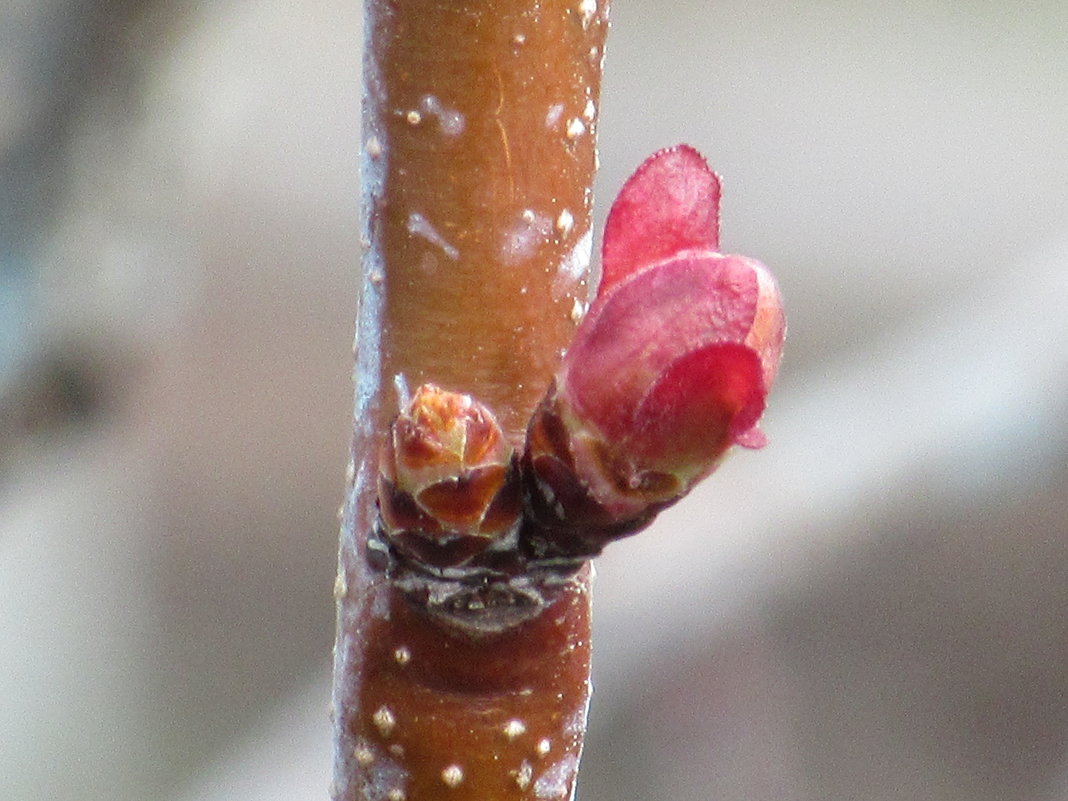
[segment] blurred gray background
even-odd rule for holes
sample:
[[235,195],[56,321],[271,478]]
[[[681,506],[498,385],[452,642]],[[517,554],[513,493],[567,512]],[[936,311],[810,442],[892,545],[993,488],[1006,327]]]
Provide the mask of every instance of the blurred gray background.
[[[766,420],[770,447],[741,454],[648,532],[614,547],[597,566],[594,699],[580,801],[1068,800],[1068,3],[1037,3],[615,0],[600,124],[599,220],[626,175],[652,150],[683,140],[698,146],[724,178],[723,246],[769,263],[781,280],[791,324],[785,363]],[[142,0],[0,0],[0,798],[15,801],[290,801],[326,798],[330,759],[328,708],[337,504],[341,498],[351,404],[350,361],[356,290],[360,11],[358,0],[173,2]]]

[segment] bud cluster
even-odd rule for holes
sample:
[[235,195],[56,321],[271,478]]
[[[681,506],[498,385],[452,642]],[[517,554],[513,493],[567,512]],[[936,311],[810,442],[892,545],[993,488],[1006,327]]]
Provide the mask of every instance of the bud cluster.
[[514,453],[489,409],[470,397],[425,384],[391,426],[380,465],[379,504],[385,539],[401,558],[430,571],[495,567],[507,562],[574,562],[599,553],[607,542],[640,530],[716,468],[732,445],[760,448],[767,440],[757,426],[779,365],[786,327],[781,298],[773,275],[757,260],[718,251],[720,181],[694,149],[681,145],[653,155],[628,180],[609,213],[602,252],[602,279],[597,295],[566,352],[556,376],[529,423],[521,454]]

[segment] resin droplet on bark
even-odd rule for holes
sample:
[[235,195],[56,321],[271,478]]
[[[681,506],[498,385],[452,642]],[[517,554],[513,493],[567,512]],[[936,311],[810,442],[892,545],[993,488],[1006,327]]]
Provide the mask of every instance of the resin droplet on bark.
[[536,551],[559,556],[593,555],[609,540],[638,530],[715,468],[733,444],[759,448],[766,440],[756,426],[779,365],[785,328],[781,297],[771,272],[752,258],[718,253],[719,181],[695,150],[682,145],[653,155],[625,185],[610,213],[604,241],[604,277],[596,299],[566,353],[554,383],[531,422],[523,463],[527,480],[528,506],[537,524],[527,527]]
[[468,395],[446,391],[428,383],[418,389],[409,406],[392,423],[381,454],[378,493],[380,514],[386,538],[399,552],[420,565],[436,568],[453,567],[466,563],[503,538],[515,532],[522,507],[513,452],[491,411]]

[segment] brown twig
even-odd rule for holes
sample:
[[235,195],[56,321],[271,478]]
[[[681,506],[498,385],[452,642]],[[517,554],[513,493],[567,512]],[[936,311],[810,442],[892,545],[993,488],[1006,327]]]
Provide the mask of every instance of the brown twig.
[[508,439],[519,449],[528,419],[547,386],[586,302],[596,118],[607,17],[606,0],[365,0],[364,187],[367,242],[356,345],[356,399],[352,461],[340,541],[334,703],[336,746],[334,798],[340,801],[566,798],[573,792],[589,690],[589,572],[570,575],[536,613],[477,627],[429,612],[397,586],[389,572],[368,558],[367,544],[376,524],[375,494],[378,451],[408,388],[429,382],[476,396],[494,410]]

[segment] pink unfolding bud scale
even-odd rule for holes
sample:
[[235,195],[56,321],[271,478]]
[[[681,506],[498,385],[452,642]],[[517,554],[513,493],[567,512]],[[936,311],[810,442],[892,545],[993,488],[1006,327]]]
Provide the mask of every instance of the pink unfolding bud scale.
[[600,295],[638,270],[692,248],[718,252],[721,186],[719,176],[711,170],[699,152],[686,144],[659,151],[644,162],[627,181],[613,204],[607,219],[602,246],[602,276],[598,291]]
[[658,510],[674,502],[714,469],[731,446],[761,447],[766,440],[757,427],[780,360],[786,325],[779,290],[769,270],[753,259],[719,252],[719,180],[695,149],[683,145],[656,153],[626,182],[608,216],[603,244],[602,281],[594,301],[566,353],[553,386],[532,420],[524,464],[533,479],[534,507],[544,527],[560,534],[548,547],[574,555],[598,551],[605,541],[644,527]]

